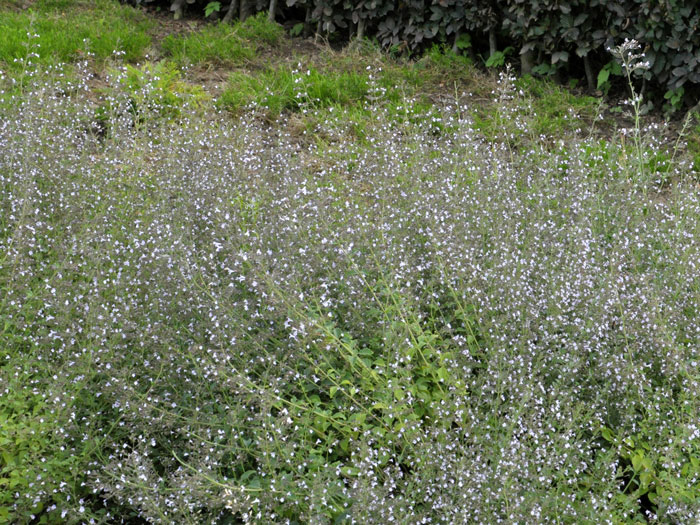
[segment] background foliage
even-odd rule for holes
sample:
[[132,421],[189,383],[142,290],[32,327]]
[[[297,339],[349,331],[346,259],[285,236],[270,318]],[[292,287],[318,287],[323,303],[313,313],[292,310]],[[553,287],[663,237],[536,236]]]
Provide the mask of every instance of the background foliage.
[[[329,37],[375,37],[383,47],[403,51],[417,51],[436,43],[451,45],[454,50],[467,50],[475,56],[480,56],[488,66],[502,64],[507,54],[511,61],[519,62],[524,72],[585,80],[589,89],[608,89],[612,70],[608,49],[626,39],[635,39],[641,43],[651,68],[638,74],[640,84],[662,94],[677,107],[695,90],[700,80],[700,34],[697,30],[700,16],[693,0],[567,0],[500,0],[493,2],[481,0],[365,0],[358,2],[346,0],[288,0],[282,4],[260,0],[238,0],[219,2],[204,0],[174,0],[169,8],[176,12],[189,5],[212,16],[224,16],[228,18],[246,18],[258,11],[274,9],[273,17],[299,32],[303,26],[306,35],[313,32]],[[141,4],[158,0],[131,0]]]

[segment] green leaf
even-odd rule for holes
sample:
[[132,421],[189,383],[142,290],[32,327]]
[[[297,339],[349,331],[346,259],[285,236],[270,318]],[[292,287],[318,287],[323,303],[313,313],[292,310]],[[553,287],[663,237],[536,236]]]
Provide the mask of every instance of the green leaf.
[[364,413],[356,413],[351,416],[350,421],[358,424],[361,425],[365,422],[366,418],[366,414]]
[[650,502],[654,505],[658,505],[659,501],[659,497],[657,493],[655,491],[652,491],[648,492],[647,496]]
[[532,69],[532,73],[537,75],[546,76],[550,75],[555,73],[557,69],[556,66],[550,65],[552,64],[543,63],[539,64]]
[[241,475],[240,480],[241,482],[245,482],[246,481],[251,477],[257,474],[255,470],[248,470]]
[[608,80],[610,75],[610,71],[607,67],[603,67],[599,72],[598,74],[597,81],[597,88],[600,89]]
[[331,398],[333,398],[337,392],[339,388],[335,386],[331,386],[333,387],[330,387],[330,393],[329,391],[330,397]]
[[601,434],[604,439],[609,442],[613,442],[616,440],[615,439],[614,435],[610,429],[606,427],[602,427],[601,430]]
[[568,62],[569,57],[569,53],[566,51],[559,51],[552,54],[551,63],[555,64],[559,62]]
[[249,485],[249,488],[257,489],[261,488],[261,481],[259,477],[256,477],[252,479]]
[[340,470],[342,474],[349,477],[353,477],[359,475],[360,472],[358,468],[354,467],[343,466]]
[[11,466],[15,464],[15,458],[7,452],[3,451],[1,455],[5,466]]
[[486,67],[499,67],[504,65],[505,61],[505,55],[502,51],[497,51],[490,55],[486,63],[485,62]]
[[637,472],[642,468],[643,460],[643,455],[641,455],[638,451],[638,453],[631,456],[630,460],[631,460],[634,471]]
[[467,33],[462,33],[456,41],[456,47],[461,50],[465,50],[471,48],[472,45],[471,40],[471,36]]
[[304,23],[296,23],[290,30],[290,36],[298,36],[303,32],[304,28]]
[[10,489],[13,489],[17,487],[22,481],[22,480],[17,473],[17,471],[13,471],[10,473],[11,477],[11,478],[8,485]]
[[208,3],[205,8],[205,16],[208,17],[213,13],[215,12],[219,12],[221,8],[221,3],[217,1],[213,1]]
[[314,406],[320,405],[321,404],[321,400],[319,396],[316,394],[312,394],[314,395],[309,396],[309,401],[311,401]]

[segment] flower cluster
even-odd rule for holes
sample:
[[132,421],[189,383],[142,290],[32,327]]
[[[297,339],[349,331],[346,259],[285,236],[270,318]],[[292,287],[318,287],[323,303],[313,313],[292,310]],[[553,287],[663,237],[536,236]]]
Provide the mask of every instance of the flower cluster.
[[[0,401],[3,412],[41,429],[38,450],[49,460],[20,459],[28,484],[12,498],[11,513],[34,512],[85,523],[134,515],[150,523],[213,523],[228,519],[251,523],[501,523],[618,522],[643,516],[686,523],[699,518],[700,288],[700,204],[697,187],[682,180],[669,189],[646,191],[630,183],[626,151],[592,137],[537,141],[516,149],[507,141],[488,141],[471,125],[467,106],[440,108],[420,118],[399,118],[386,103],[369,104],[366,134],[356,141],[343,109],[327,112],[317,135],[298,137],[291,117],[270,124],[254,119],[236,119],[187,105],[164,119],[158,100],[135,99],[118,78],[97,102],[82,79],[78,82],[38,76],[0,123],[0,315],[4,322],[0,385],[9,402]],[[665,173],[683,175],[681,164]]]

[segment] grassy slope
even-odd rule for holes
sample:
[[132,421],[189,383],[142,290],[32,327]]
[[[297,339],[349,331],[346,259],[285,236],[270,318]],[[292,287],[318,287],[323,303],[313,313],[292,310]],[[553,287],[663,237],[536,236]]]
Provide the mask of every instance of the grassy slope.
[[[27,58],[29,50],[39,55],[38,62],[44,64],[54,64],[58,62],[72,62],[91,53],[101,63],[116,51],[122,52],[127,61],[142,60],[152,41],[151,36],[156,26],[155,22],[137,11],[109,0],[79,1],[43,0],[32,4],[30,9],[11,8],[13,4],[4,6],[2,20],[0,24],[0,56],[7,68],[16,71],[22,67],[22,60]],[[28,34],[37,35],[28,40]]]
[[[82,522],[85,518],[168,521],[238,520],[242,515],[342,522],[347,511],[361,522],[438,520],[598,522],[602,517],[634,523],[650,510],[665,520],[697,518],[700,449],[697,445],[697,198],[678,153],[645,135],[641,157],[629,137],[594,124],[599,102],[534,79],[496,79],[476,71],[465,58],[434,50],[417,62],[392,61],[368,44],[337,52],[290,40],[259,16],[236,27],[208,26],[163,37],[158,22],[116,1],[45,1],[23,11],[18,1],[0,3],[0,55],[7,123],[0,136],[2,150],[15,152],[0,164],[0,316],[4,357],[0,377],[0,522]],[[69,67],[67,82],[33,67],[85,60],[98,75],[79,87],[84,67]]]

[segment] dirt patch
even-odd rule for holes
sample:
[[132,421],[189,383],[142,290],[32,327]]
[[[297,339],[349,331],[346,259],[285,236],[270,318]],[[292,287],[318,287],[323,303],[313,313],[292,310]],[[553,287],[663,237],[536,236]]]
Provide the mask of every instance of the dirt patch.
[[4,9],[18,11],[26,10],[34,7],[38,0],[4,0],[2,7]]

